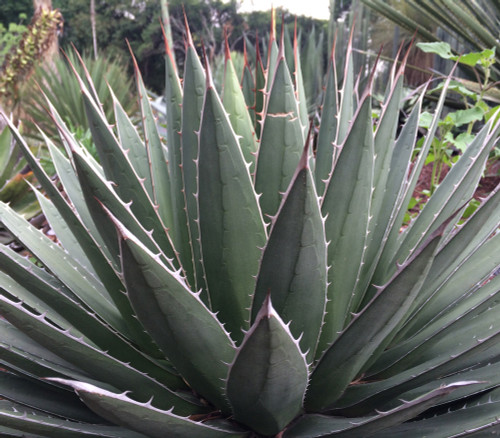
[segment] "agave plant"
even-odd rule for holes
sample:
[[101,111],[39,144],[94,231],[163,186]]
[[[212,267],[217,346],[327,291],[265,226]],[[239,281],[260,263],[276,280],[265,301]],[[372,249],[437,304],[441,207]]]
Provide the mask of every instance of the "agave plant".
[[0,430],[5,436],[54,437],[320,437],[479,436],[500,431],[500,323],[498,317],[500,279],[498,275],[500,193],[497,189],[461,227],[456,225],[476,185],[499,128],[487,123],[410,226],[401,229],[402,219],[435,133],[445,94],[441,98],[416,162],[409,162],[415,147],[420,106],[416,107],[397,136],[398,108],[402,100],[402,70],[394,70],[379,120],[373,121],[370,87],[357,100],[350,51],[346,56],[343,87],[338,92],[334,59],[330,63],[318,137],[312,149],[300,103],[300,74],[293,82],[281,48],[270,52],[265,89],[262,123],[258,139],[231,62],[227,59],[222,100],[214,89],[208,64],[204,69],[189,37],[182,88],[168,46],[166,93],[168,130],[166,144],[160,138],[142,80],[136,71],[144,131],[141,136],[115,99],[115,126],[109,126],[94,92],[81,79],[82,97],[101,163],[97,163],[76,140],[51,108],[68,156],[45,137],[66,196],[45,173],[12,123],[10,127],[46,194],[36,194],[58,240],[54,243],[2,202],[0,220],[32,254],[28,261],[6,246],[0,247],[0,333]]

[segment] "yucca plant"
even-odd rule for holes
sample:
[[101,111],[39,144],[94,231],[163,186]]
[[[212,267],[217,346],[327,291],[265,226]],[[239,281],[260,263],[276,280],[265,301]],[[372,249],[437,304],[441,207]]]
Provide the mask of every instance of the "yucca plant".
[[166,147],[158,133],[142,80],[136,72],[145,132],[142,137],[115,100],[116,126],[109,126],[93,91],[81,83],[83,101],[100,158],[99,165],[74,138],[53,110],[54,118],[66,149],[67,157],[46,138],[65,196],[45,173],[12,123],[12,130],[47,196],[36,193],[58,240],[51,241],[4,204],[0,204],[0,220],[32,254],[28,261],[6,246],[0,247],[1,320],[0,431],[4,436],[45,437],[325,437],[426,437],[479,436],[500,431],[500,323],[498,317],[500,279],[498,275],[500,193],[498,188],[462,226],[457,226],[462,210],[471,197],[499,128],[487,123],[411,225],[401,230],[402,219],[435,132],[444,100],[442,96],[416,162],[410,162],[416,139],[420,106],[416,107],[396,137],[398,108],[402,99],[402,70],[394,71],[379,120],[373,122],[370,88],[357,99],[350,52],[346,56],[343,87],[338,92],[334,60],[330,63],[318,139],[312,149],[300,105],[300,83],[293,83],[281,48],[270,54],[265,87],[255,87],[265,100],[259,139],[228,58],[222,101],[215,90],[208,65],[204,70],[189,37],[182,88],[168,48],[166,92],[168,131]]

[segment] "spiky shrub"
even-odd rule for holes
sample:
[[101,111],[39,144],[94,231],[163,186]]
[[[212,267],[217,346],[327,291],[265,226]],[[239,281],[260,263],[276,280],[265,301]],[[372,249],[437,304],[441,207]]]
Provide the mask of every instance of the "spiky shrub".
[[17,131],[11,127],[48,198],[38,192],[39,201],[58,238],[54,243],[1,203],[0,220],[32,254],[28,261],[4,245],[0,249],[1,318],[0,431],[7,436],[86,437],[318,437],[475,436],[500,430],[500,323],[498,317],[499,276],[491,275],[498,268],[500,195],[497,189],[465,224],[457,226],[463,206],[471,197],[499,128],[487,123],[411,225],[400,231],[408,202],[434,136],[444,98],[443,93],[416,162],[409,163],[416,143],[420,104],[416,107],[396,137],[398,107],[402,99],[402,71],[394,72],[378,123],[373,122],[369,87],[357,102],[349,52],[341,92],[336,89],[335,65],[331,61],[315,155],[309,147],[300,104],[301,86],[293,83],[281,50],[271,41],[268,82],[254,88],[266,90],[259,143],[229,59],[227,63],[223,102],[215,92],[208,69],[204,71],[189,38],[182,87],[168,55],[166,90],[168,129],[166,148],[160,139],[141,78],[137,75],[144,129],[141,137],[119,105],[115,105],[116,127],[109,126],[93,93],[82,84],[82,97],[100,158],[98,165],[54,114],[68,157],[46,140],[67,198],[43,171]]

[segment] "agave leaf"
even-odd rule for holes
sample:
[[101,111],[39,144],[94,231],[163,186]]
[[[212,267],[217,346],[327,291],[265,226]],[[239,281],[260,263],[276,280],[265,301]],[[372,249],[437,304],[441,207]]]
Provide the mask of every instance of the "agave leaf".
[[303,131],[298,114],[298,108],[293,83],[281,50],[271,89],[262,130],[261,141],[257,161],[255,181],[255,191],[263,195],[259,198],[262,211],[265,216],[275,215],[281,202],[281,194],[287,190],[301,156],[304,143]]
[[[131,210],[129,205],[124,203],[117,195],[110,182],[103,180],[99,173],[84,156],[74,151],[73,156],[77,174],[86,203],[94,222],[98,228],[100,234],[114,259],[114,265],[119,267],[119,261],[118,256],[119,252],[114,225],[112,223],[102,207],[103,204],[111,211],[113,215],[120,217],[125,226],[141,239],[148,248],[156,252],[161,251],[156,238],[163,238],[167,237],[160,229],[160,233],[150,232],[144,228],[144,224],[139,223]],[[172,266],[172,260],[165,255],[161,255],[163,259],[168,265]]]
[[12,138],[12,134],[8,128],[4,128],[0,135],[0,190],[12,175],[17,161],[18,161],[18,157],[15,152],[17,148],[15,147],[15,143]]
[[205,76],[204,71],[195,49],[188,26],[186,26],[188,44],[184,67],[183,84],[182,123],[181,145],[182,151],[182,169],[187,212],[193,256],[194,269],[196,274],[196,290],[202,290],[202,299],[208,304],[208,299],[203,271],[201,251],[199,239],[198,212],[198,205],[196,197],[198,192],[198,173],[196,163],[199,153],[198,137],[205,90]]
[[497,434],[500,429],[500,418],[497,416],[500,408],[500,390],[496,389],[490,392],[487,392],[479,398],[465,404],[463,408],[448,412],[429,418],[425,418],[419,421],[402,424],[373,435],[376,438],[401,438],[415,435],[416,430],[418,435],[430,438],[441,438],[446,430],[446,437],[482,437]]
[[[152,230],[156,240],[167,256],[171,258],[178,266],[177,256],[164,224],[160,220],[157,210],[148,196],[144,185],[138,177],[126,154],[102,115],[90,98],[86,90],[82,88],[82,94],[90,127],[99,155],[104,172],[108,180],[114,183],[115,190],[124,203],[130,203],[130,209],[146,229]],[[166,173],[166,164],[161,150],[162,158],[155,155],[157,165],[163,164]],[[154,145],[150,143],[151,153],[159,154],[157,149],[161,147],[156,141]],[[153,136],[159,133],[150,133],[148,128],[149,141],[153,142]],[[157,179],[153,168],[153,180]],[[165,172],[158,170],[161,174]],[[166,183],[162,179],[161,183]]]
[[[13,429],[17,431],[22,431],[22,435],[13,435],[21,437],[35,437],[70,438],[102,437],[107,438],[146,438],[146,436],[120,427],[104,425],[99,425],[67,421],[69,420],[44,415],[39,412],[34,412],[19,405],[6,401],[0,401],[0,421],[3,426]],[[31,435],[32,432],[37,435]]]
[[[495,314],[498,310],[498,290],[493,289],[498,286],[499,282],[495,281],[483,288],[492,295],[486,301],[483,294],[483,302],[476,303],[477,308],[467,311],[456,320],[441,328],[441,324],[435,324],[423,333],[392,349],[387,350],[385,357],[381,357],[381,362],[389,357],[392,363],[390,367],[377,374],[377,378],[385,378],[403,371],[431,359],[433,354],[438,357],[441,351],[457,355],[457,347],[461,351],[470,341],[468,332],[474,330],[474,337],[480,341],[491,335],[496,327]],[[456,338],[461,340],[459,346],[456,345]],[[403,349],[404,353],[400,354]]]
[[262,127],[264,116],[266,101],[266,75],[265,70],[263,65],[258,41],[256,45],[255,84],[255,105],[254,109],[255,113],[255,131],[258,139],[260,139],[262,135]]
[[406,392],[445,376],[449,376],[473,368],[480,369],[498,358],[498,342],[500,338],[500,329],[498,325],[498,309],[494,308],[478,317],[457,332],[450,330],[445,336],[434,339],[424,348],[416,349],[408,357],[404,357],[406,364],[400,361],[396,366],[401,369],[391,377],[378,381],[350,386],[335,407],[342,408],[342,412],[357,415],[361,412],[368,412],[377,406],[381,406],[385,400],[396,398]]
[[[294,69],[292,70],[289,66],[289,71],[294,71],[295,83],[295,89],[301,123],[304,134],[309,124],[309,118],[308,103],[302,71],[302,66],[300,56],[299,42],[297,35],[297,21],[295,21],[294,34],[293,51]],[[313,67],[317,69],[319,67],[317,63]],[[309,95],[314,96],[315,94]]]
[[209,311],[197,295],[191,293],[179,275],[171,271],[165,266],[143,245],[117,222],[114,221],[121,235],[120,244],[123,274],[127,288],[127,293],[133,306],[146,329],[189,384],[196,389],[207,399],[222,409],[226,409],[227,404],[221,383],[227,374],[227,365],[234,356],[234,345],[228,334],[213,313]]
[[308,370],[305,357],[301,352],[297,342],[274,309],[268,296],[264,302],[251,329],[247,332],[244,339],[230,368],[227,384],[227,393],[236,419],[262,434],[267,435],[275,434],[282,430],[302,410],[302,403],[307,384]]
[[[54,324],[60,325],[67,325],[69,322],[59,315],[52,307],[36,297],[3,272],[0,272],[0,280],[1,282],[0,291],[9,297],[13,297],[19,301],[32,308],[37,309],[38,312],[47,316]],[[23,275],[27,275],[25,271]]]
[[326,85],[323,100],[321,114],[321,122],[318,135],[316,157],[315,181],[317,190],[319,195],[323,196],[325,188],[325,184],[331,174],[334,157],[334,144],[336,140],[337,132],[338,91],[337,86],[337,76],[335,58],[335,45],[331,54],[326,81]]
[[409,339],[400,342],[381,354],[372,368],[368,370],[367,375],[371,376],[382,372],[387,375],[393,375],[394,371],[399,373],[397,361],[407,359],[411,356],[419,358],[417,349],[425,350],[425,343],[429,341],[432,342],[432,337],[443,337],[448,332],[455,332],[470,323],[471,318],[475,318],[484,311],[497,305],[499,300],[500,282],[500,276],[497,276],[484,286],[466,297],[450,306],[444,314],[429,324],[421,331]]
[[48,375],[62,377],[68,376],[74,379],[87,380],[88,376],[82,371],[73,365],[58,356],[36,342],[5,320],[0,320],[0,332],[1,336],[0,349],[0,361],[3,367],[8,369],[13,372],[34,378]]
[[[404,169],[409,174],[408,178],[404,173],[401,185],[402,189],[398,197],[398,201],[395,205],[385,204],[383,208],[390,206],[392,212],[390,229],[383,241],[383,250],[380,256],[377,267],[374,274],[372,284],[384,284],[395,270],[395,266],[393,256],[400,250],[400,228],[408,206],[432,143],[440,120],[440,116],[445,102],[447,90],[450,82],[450,78],[448,78],[445,83],[434,113],[432,121],[420,151],[412,167],[411,174],[408,169],[410,162],[409,157],[403,162],[408,151],[408,146],[402,149],[402,154],[399,154],[397,148],[391,163],[391,169],[396,169],[394,183],[398,184],[398,170]],[[411,129],[406,133],[410,135],[403,137],[407,142],[412,138]],[[401,143],[409,145],[412,150],[416,146],[413,140],[411,143]],[[445,219],[455,212],[458,207],[457,207],[441,220]],[[389,176],[388,184],[393,179]],[[463,205],[464,201],[458,205]],[[398,143],[402,136],[401,134]]]
[[442,226],[407,264],[402,266],[399,271],[388,284],[381,288],[378,293],[360,314],[355,315],[350,324],[326,351],[320,359],[312,374],[305,404],[307,410],[316,411],[328,408],[343,392],[349,384],[358,374],[374,352],[382,345],[387,342],[387,338],[395,328],[400,325],[412,302],[419,292],[431,264],[443,230]]
[[243,437],[248,434],[218,428],[195,422],[187,418],[178,416],[169,411],[163,411],[154,407],[149,403],[139,403],[129,398],[126,393],[117,394],[86,383],[61,379],[52,379],[58,382],[73,387],[83,402],[101,416],[114,423],[120,424],[127,428],[142,433],[151,438],[162,438],[166,436],[176,438],[190,438],[194,436],[201,436],[209,438]]
[[199,183],[198,201],[199,205],[199,223],[204,267],[211,305],[235,340],[241,340],[242,336],[241,328],[248,329],[250,316],[251,294],[255,287],[255,279],[262,248],[267,238],[256,194],[253,189],[249,173],[236,137],[232,129],[226,114],[210,81],[207,86],[200,130],[200,152],[198,161]]
[[273,223],[269,239],[263,254],[252,306],[252,321],[254,321],[265,300],[268,293],[270,293],[275,309],[283,320],[290,321],[290,330],[295,337],[299,338],[302,351],[307,352],[308,363],[313,361],[325,309],[326,299],[326,265],[326,242],[320,208],[311,173],[307,166],[309,148],[305,148],[301,161],[287,193]]
[[[79,228],[68,226],[86,255],[94,270],[98,269],[94,260],[94,253],[97,251],[103,254],[99,258],[100,264],[108,267],[107,271],[102,266],[99,272],[99,278],[107,285],[107,289],[111,290],[117,284],[118,279],[109,262],[116,262],[104,240],[101,236],[85,201],[81,186],[71,161],[65,157],[61,151],[47,138],[46,139],[48,148],[58,176],[71,203],[78,214],[79,222],[78,220]],[[76,232],[81,228],[84,229],[87,239],[79,239],[81,232]],[[52,202],[57,209],[58,202],[51,197]],[[62,217],[61,209],[58,210]],[[64,221],[68,224],[68,218]]]
[[249,60],[248,61],[246,38],[244,41],[244,65],[243,72],[241,80],[241,88],[246,104],[252,124],[254,128],[254,132],[257,140],[257,133],[255,127],[255,96],[256,94],[254,77],[250,67]]
[[[122,292],[124,286],[116,274],[118,260],[112,256],[105,242],[101,237],[88,209],[80,184],[70,163],[49,140],[47,144],[51,153],[52,158],[65,189],[85,224],[89,227],[89,232],[96,242],[89,242],[88,236],[79,221],[72,227],[66,227],[67,221],[63,222],[57,219],[58,213],[52,204],[43,197],[39,200],[52,227],[58,235],[58,239],[71,254],[75,254],[79,262],[91,272],[97,272],[97,276],[103,283],[107,291],[111,291],[111,297],[118,308],[133,335],[134,341],[141,345],[144,350],[154,355],[158,354],[158,349],[145,334],[139,323],[133,315],[130,304]],[[81,239],[82,229],[88,238]],[[111,239],[111,244],[115,244],[116,239]],[[115,264],[115,271],[111,265],[114,260]],[[94,258],[89,260],[87,254]],[[93,255],[98,252],[98,258]],[[101,212],[100,205],[97,213]],[[103,233],[107,238],[110,235]]]
[[[401,189],[401,184],[396,185],[390,180],[391,174],[391,162],[394,156],[394,148],[403,146],[395,141],[396,131],[398,124],[399,107],[402,100],[403,78],[401,70],[382,108],[382,113],[374,135],[374,151],[373,190],[370,206],[370,220],[368,226],[367,246],[362,263],[359,280],[356,285],[356,290],[354,294],[357,298],[352,302],[351,309],[358,309],[368,288],[379,257],[383,247],[382,242],[388,231],[392,210],[389,206],[393,206]],[[407,161],[399,167],[405,170]],[[404,154],[404,158],[410,158]],[[406,137],[408,131],[404,133]]]
[[[276,17],[274,11],[271,16],[270,33],[268,43],[267,59],[266,70],[266,91],[269,92],[272,86],[274,76],[281,56],[279,51],[284,50],[284,46],[279,48],[276,39]],[[284,58],[284,52],[283,54],[283,60]]]
[[337,162],[335,169],[328,183],[322,203],[322,211],[326,219],[325,227],[328,244],[328,260],[331,264],[328,274],[328,296],[327,311],[321,337],[318,353],[322,352],[335,338],[349,320],[349,311],[352,311],[352,302],[358,301],[352,294],[359,279],[360,266],[366,246],[370,202],[372,191],[373,157],[373,139],[371,117],[371,98],[367,95],[360,107]]
[[101,423],[102,419],[95,415],[87,408],[81,402],[75,394],[65,389],[64,390],[47,382],[38,381],[22,378],[13,374],[5,372],[0,372],[0,397],[33,409],[40,409],[47,414],[66,418],[70,420],[90,423]]
[[459,269],[460,265],[464,261],[472,254],[487,240],[488,240],[498,227],[498,218],[500,215],[500,186],[498,186],[481,204],[474,214],[467,221],[452,237],[442,249],[438,255],[426,281],[434,289],[434,285]]
[[148,156],[144,143],[137,130],[115,95],[112,93],[114,109],[114,115],[116,122],[116,129],[120,143],[125,150],[132,166],[140,179],[144,181],[144,186],[150,198],[154,200],[153,186]]
[[355,111],[354,95],[355,97],[353,61],[352,50],[352,38],[353,32],[351,35],[345,57],[344,72],[343,85],[339,92],[340,96],[340,102],[339,104],[337,134],[334,145],[339,146],[343,144],[349,132],[349,128]]
[[27,222],[4,204],[0,202],[0,222],[27,247],[32,249],[34,255],[55,275],[83,302],[92,309],[113,327],[123,333],[128,333],[128,329],[111,300],[108,293],[101,283],[94,277],[79,263],[70,256],[60,247],[54,243],[40,231]]
[[242,91],[231,58],[227,38],[226,40],[225,63],[225,69],[223,95],[223,103],[224,107],[228,113],[230,121],[235,133],[239,138],[239,142],[245,161],[250,164],[250,173],[253,174],[255,170],[255,158],[257,150],[257,145],[254,128],[247,109]]
[[402,338],[409,337],[420,330],[430,322],[439,317],[447,311],[450,306],[462,299],[475,290],[477,286],[487,280],[498,268],[500,264],[499,260],[500,256],[500,234],[483,243],[465,262],[461,263],[455,273],[447,278],[438,287],[433,294],[424,296],[425,300],[418,299],[412,316],[407,323],[397,338]]
[[35,193],[38,202],[47,221],[57,237],[59,244],[93,275],[97,275],[94,270],[92,265],[84,251],[64,220],[55,207],[36,187],[31,186],[31,190]]
[[[146,357],[128,342],[77,301],[65,287],[43,269],[37,267],[27,260],[5,247],[0,249],[0,265],[3,270],[8,271],[12,279],[1,273],[2,283],[2,289],[39,312],[46,315],[56,324],[58,320],[70,321],[72,326],[101,348],[106,350],[109,354],[120,360],[129,362],[132,366],[166,384],[171,388],[185,388],[184,382],[180,378]],[[158,357],[158,348],[150,345],[152,340],[143,333],[140,339],[141,349],[150,350]],[[67,321],[59,325],[68,325]]]
[[[402,213],[407,212],[407,204],[401,203],[401,199],[404,195],[406,184],[406,180],[410,172],[411,158],[418,130],[418,124],[423,95],[422,95],[403,127],[394,147],[389,171],[385,185],[386,189],[378,215],[373,217],[378,225],[374,232],[378,238],[373,237],[373,241],[379,241],[380,234],[383,230],[383,237],[379,244],[379,250],[372,260],[376,266],[372,267],[373,272],[376,270],[384,251],[385,245],[391,235],[396,236],[399,230],[402,219]],[[365,295],[361,307],[365,306],[376,292],[375,288],[371,287]],[[370,252],[374,250],[375,244],[371,244]]]
[[149,376],[136,370],[126,363],[120,361],[94,346],[83,338],[75,337],[70,330],[65,330],[54,325],[42,315],[37,315],[27,309],[20,303],[12,301],[6,297],[0,295],[0,308],[3,316],[14,326],[23,328],[23,332],[27,334],[34,340],[51,351],[56,352],[60,357],[90,373],[94,378],[99,379],[112,385],[121,390],[131,381],[136,382],[134,397],[146,399],[154,395],[159,408],[170,408],[175,406],[176,412],[183,414],[190,414],[198,410],[200,413],[204,409],[192,403],[178,393],[175,393]]
[[[24,156],[42,187],[56,207],[70,229],[84,250],[92,264],[94,271],[98,273],[99,277],[108,290],[114,290],[119,288],[120,282],[99,249],[95,244],[88,232],[61,194],[59,190],[53,183],[40,164],[38,159],[32,154],[27,144],[13,124],[7,120],[8,125],[12,132]],[[50,141],[48,144],[50,149]]]
[[471,198],[483,171],[485,163],[496,138],[500,125],[492,129],[490,120],[477,135],[458,161],[450,170],[443,181],[438,187],[414,222],[407,228],[407,232],[403,235],[401,245],[393,260],[401,261],[427,236],[435,229],[441,221],[448,217]]
[[[469,370],[461,371],[452,375],[428,383],[405,393],[401,395],[401,399],[406,400],[418,397],[435,388],[438,383],[441,386],[450,385],[458,381],[475,381],[475,385],[467,385],[459,388],[438,400],[435,405],[438,406],[444,406],[452,404],[460,405],[461,400],[486,393],[488,391],[500,387],[500,363],[497,362]],[[392,409],[395,405],[399,404],[399,400],[391,400],[390,402],[384,403],[381,409]]]
[[[196,286],[194,261],[192,251],[192,240],[187,215],[182,168],[181,132],[182,128],[182,92],[181,87],[170,48],[167,43],[166,66],[166,77],[165,97],[167,108],[166,112],[167,126],[168,170],[170,177],[170,190],[171,206],[167,200],[163,209],[171,208],[173,210],[168,214],[173,214],[173,220],[171,232],[174,245],[179,254],[180,261],[186,275],[188,283],[194,288]],[[159,196],[166,188],[160,188],[162,180],[155,180],[155,189]],[[147,92],[141,79],[139,80],[142,92]],[[136,76],[140,78],[140,72],[136,65]],[[150,123],[152,130],[155,122],[151,119]],[[168,196],[167,192],[163,194],[161,198]]]
[[389,411],[383,412],[377,411],[377,414],[369,417],[358,417],[352,418],[321,415],[316,414],[303,416],[301,419],[285,432],[284,438],[317,437],[343,437],[348,438],[371,437],[376,432],[387,429],[394,425],[398,425],[415,417],[429,408],[435,405],[440,399],[449,394],[458,388],[475,384],[477,382],[458,382],[450,385],[442,386],[428,393],[410,401],[405,401],[397,407]]

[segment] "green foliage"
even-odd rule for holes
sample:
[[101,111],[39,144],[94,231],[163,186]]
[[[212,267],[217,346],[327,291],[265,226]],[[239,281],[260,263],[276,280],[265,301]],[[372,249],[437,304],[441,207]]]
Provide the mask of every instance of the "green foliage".
[[[22,36],[27,29],[26,25],[15,23],[9,23],[7,28],[2,24],[0,24],[0,63],[3,63],[5,57],[12,47],[18,44]],[[26,18],[26,14],[20,14],[19,19],[21,21]]]
[[[168,45],[166,60],[166,140],[161,139],[137,64],[136,69],[142,124],[141,135],[116,100],[113,126],[109,123],[88,78],[80,80],[81,96],[100,163],[96,162],[51,107],[67,156],[46,139],[59,179],[50,179],[12,123],[10,128],[46,195],[35,192],[57,239],[55,243],[1,202],[0,221],[30,252],[36,264],[4,245],[0,246],[0,366],[0,423],[5,434],[56,437],[102,436],[127,438],[202,437],[309,437],[466,436],[499,431],[500,376],[499,267],[500,190],[495,190],[461,226],[456,226],[477,184],[500,127],[490,120],[475,137],[415,219],[403,230],[401,225],[419,175],[436,135],[448,87],[446,83],[415,162],[410,161],[415,151],[422,96],[397,135],[399,109],[403,99],[403,68],[393,71],[380,117],[374,125],[370,84],[362,94],[355,84],[351,48],[346,53],[343,85],[337,89],[335,60],[330,58],[319,133],[313,149],[312,128],[307,136],[307,110],[301,102],[301,75],[288,69],[284,37],[278,45],[271,34],[268,69],[253,85],[254,97],[244,95],[229,56],[226,61],[223,99],[216,93],[209,65],[203,68],[187,29],[187,53],[182,85]],[[259,96],[264,100],[261,125],[248,112],[245,99]]]
[[[28,220],[42,212],[35,196],[29,185],[36,182],[32,172],[27,165],[26,160],[22,157],[20,149],[15,145],[10,130],[7,128],[0,133],[0,201],[8,203],[13,210]],[[0,234],[2,243],[10,243],[13,239],[12,235],[6,233],[3,228]],[[41,149],[39,148],[35,152],[41,162],[46,162],[46,157],[43,157]]]
[[[24,88],[23,99],[24,110],[28,117],[26,125],[30,135],[39,140],[43,140],[38,127],[54,141],[58,142],[58,132],[51,116],[47,111],[47,99],[69,129],[91,150],[95,151],[95,146],[93,146],[84,106],[82,101],[79,82],[72,69],[76,70],[80,76],[86,80],[86,70],[91,79],[93,88],[99,99],[105,114],[109,121],[114,122],[114,108],[116,99],[128,114],[134,114],[137,110],[137,102],[133,92],[133,79],[127,72],[125,63],[118,58],[108,58],[102,54],[99,59],[95,60],[88,56],[83,56],[83,64],[79,62],[77,55],[72,51],[63,57],[56,59],[52,66],[39,67],[35,72],[29,84]],[[29,120],[36,121],[37,128]]]
[[[444,168],[450,168],[457,160],[459,155],[464,153],[474,139],[473,131],[478,130],[477,125],[482,126],[499,109],[490,107],[491,98],[487,92],[495,87],[495,83],[490,83],[490,72],[495,63],[495,48],[466,54],[459,56],[453,55],[449,44],[442,42],[418,43],[417,45],[422,51],[435,54],[443,58],[453,60],[473,67],[477,65],[481,66],[485,74],[484,79],[478,84],[472,84],[468,81],[463,81],[459,78],[449,83],[448,88],[458,95],[465,109],[461,109],[448,112],[444,118],[439,122],[439,136],[434,140],[425,164],[433,163],[430,187],[428,193],[433,194],[439,184]],[[428,129],[432,122],[432,115],[424,111],[420,118],[419,126]],[[441,92],[445,83],[443,82],[430,92]],[[475,92],[474,88],[480,90]]]

